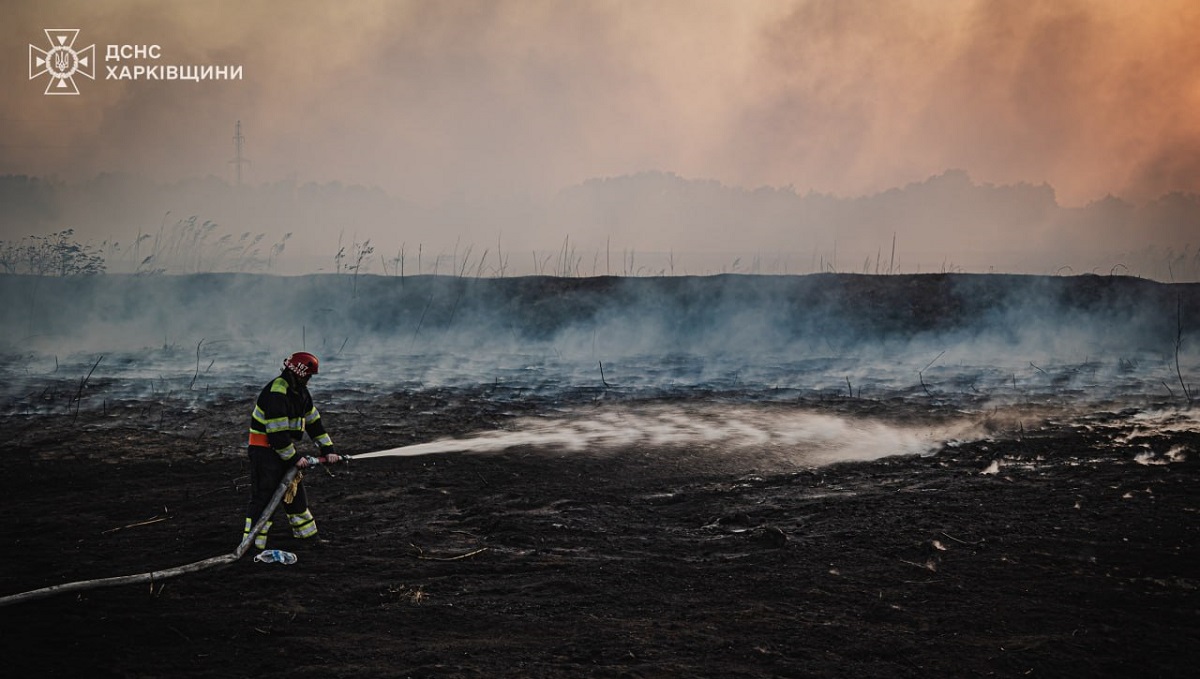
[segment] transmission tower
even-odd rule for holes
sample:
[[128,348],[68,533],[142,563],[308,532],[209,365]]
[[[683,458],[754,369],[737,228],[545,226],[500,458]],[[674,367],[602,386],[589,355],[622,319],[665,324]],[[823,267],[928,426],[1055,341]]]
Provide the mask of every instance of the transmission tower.
[[240,119],[236,123],[234,139],[236,153],[235,158],[229,162],[236,165],[236,183],[239,187],[242,183],[242,168],[243,164],[249,164],[249,160],[243,157],[243,144],[245,139],[242,133]]

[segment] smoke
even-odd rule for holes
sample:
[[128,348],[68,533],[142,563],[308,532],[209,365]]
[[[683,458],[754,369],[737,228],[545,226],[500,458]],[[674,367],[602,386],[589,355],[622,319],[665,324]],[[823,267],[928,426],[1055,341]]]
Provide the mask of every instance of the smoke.
[[623,279],[324,276],[296,277],[213,274],[186,276],[106,276],[87,278],[0,277],[0,354],[5,362],[3,392],[12,408],[37,407],[32,395],[65,376],[77,380],[103,355],[95,376],[117,400],[167,390],[197,399],[254,384],[278,370],[283,356],[303,348],[322,358],[321,387],[334,392],[333,398],[433,389],[489,390],[488,399],[640,399],[699,395],[774,402],[833,399],[899,400],[923,406],[953,404],[970,409],[1030,401],[1099,404],[1176,396],[1175,339],[1182,330],[1181,371],[1187,380],[1196,374],[1195,318],[1200,318],[1192,286],[1160,284],[1124,277],[921,276],[677,277]]
[[[92,81],[80,97],[46,97],[19,62],[0,74],[7,96],[0,104],[0,173],[49,177],[40,184],[21,177],[0,178],[0,241],[73,228],[81,240],[112,249],[112,271],[135,271],[130,242],[192,216],[218,223],[225,234],[266,234],[264,249],[292,233],[283,257],[206,261],[211,270],[256,270],[292,274],[334,270],[333,253],[351,244],[375,246],[364,271],[439,273],[601,275],[859,272],[1127,273],[1167,281],[1198,280],[1200,259],[1194,240],[1200,125],[1195,118],[1200,10],[1183,1],[1133,8],[1122,2],[865,2],[861,1],[574,3],[507,1],[495,2],[215,3],[69,2],[23,3],[9,9],[0,42],[25,49],[48,26],[79,26],[83,43],[161,45],[166,64],[240,65],[246,80],[229,82]],[[247,186],[233,187],[233,125],[244,123]]]
[[0,38],[19,55],[50,25],[78,26],[85,42],[162,45],[162,63],[242,65],[246,80],[217,83],[89,81],[84,97],[44,97],[17,59],[3,74],[4,98],[1,172],[67,177],[117,171],[174,179],[212,175],[231,178],[232,124],[240,118],[246,125],[251,178],[258,184],[286,180],[375,184],[404,199],[437,202],[448,198],[544,195],[586,179],[658,169],[745,187],[767,185],[852,196],[870,194],[960,167],[988,183],[1049,183],[1067,205],[1081,205],[1111,193],[1140,200],[1199,186],[1194,152],[1200,139],[1194,79],[1200,65],[1200,8],[1185,0],[1134,7],[1124,2],[866,2],[861,0],[719,3],[660,0],[652,3],[428,2],[161,3],[58,1],[10,6]]
[[1121,2],[1031,2],[894,3],[813,1],[795,3],[786,17],[762,30],[761,61],[729,153],[745,166],[764,168],[768,177],[788,172],[794,185],[842,194],[889,188],[907,171],[909,180],[961,167],[988,183],[1049,182],[1066,205],[1081,205],[1109,193],[1144,201],[1170,191],[1195,191],[1200,177],[1187,153],[1200,141],[1200,126],[1188,112],[1196,105],[1194,82],[1200,47],[1189,37],[1200,23],[1200,10],[1191,2],[1166,2],[1138,9]]

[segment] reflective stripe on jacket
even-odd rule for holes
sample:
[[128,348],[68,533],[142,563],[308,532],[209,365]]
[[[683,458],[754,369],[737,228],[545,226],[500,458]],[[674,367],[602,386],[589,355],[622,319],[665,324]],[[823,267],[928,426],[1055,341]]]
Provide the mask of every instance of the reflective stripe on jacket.
[[249,434],[249,445],[272,448],[283,460],[292,460],[296,454],[295,443],[303,439],[305,431],[321,449],[332,445],[332,441],[325,431],[319,414],[306,387],[292,385],[281,375],[265,386],[257,399],[251,416]]

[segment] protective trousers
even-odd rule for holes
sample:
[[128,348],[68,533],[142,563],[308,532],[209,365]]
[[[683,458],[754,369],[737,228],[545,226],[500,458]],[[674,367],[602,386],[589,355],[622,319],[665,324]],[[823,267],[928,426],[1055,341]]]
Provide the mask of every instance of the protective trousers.
[[[267,447],[249,446],[251,496],[247,510],[243,535],[245,537],[266,508],[293,462],[282,460],[275,451]],[[317,535],[317,526],[308,506],[304,487],[297,476],[292,488],[284,495],[282,504],[294,538],[309,538]],[[255,548],[266,549],[268,531],[273,523],[268,519],[255,537]]]

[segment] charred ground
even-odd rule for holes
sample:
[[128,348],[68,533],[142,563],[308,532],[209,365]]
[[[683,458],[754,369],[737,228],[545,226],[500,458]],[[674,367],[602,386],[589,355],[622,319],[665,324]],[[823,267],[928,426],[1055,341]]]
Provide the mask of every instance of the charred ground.
[[[510,426],[516,417],[575,409],[728,403],[915,422],[974,417],[984,434],[928,454],[815,467],[782,464],[777,451],[731,451],[712,446],[585,451],[515,448],[496,454],[371,459],[308,474],[309,493],[329,548],[315,551],[283,541],[301,557],[293,567],[240,562],[144,586],[104,588],[0,607],[0,646],[9,676],[511,677],[748,677],[1099,676],[1190,676],[1200,656],[1199,434],[1177,393],[1078,408],[1041,395],[998,408],[983,407],[965,388],[960,395],[903,393],[863,399],[819,393],[766,398],[753,388],[697,389],[649,396],[594,387],[522,392],[502,384],[465,388],[388,389],[370,398],[329,385],[324,413],[343,452],[358,453]],[[174,409],[170,398],[72,402],[73,382],[49,385],[8,403],[6,465],[0,488],[9,511],[0,534],[0,596],[65,582],[163,569],[231,551],[239,538],[248,472],[240,451],[249,397],[229,390]],[[1100,279],[1079,299],[1139,298]],[[954,302],[921,297],[906,313],[933,314]],[[1167,311],[1174,311],[1178,289],[1147,284]]]

